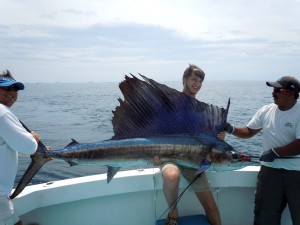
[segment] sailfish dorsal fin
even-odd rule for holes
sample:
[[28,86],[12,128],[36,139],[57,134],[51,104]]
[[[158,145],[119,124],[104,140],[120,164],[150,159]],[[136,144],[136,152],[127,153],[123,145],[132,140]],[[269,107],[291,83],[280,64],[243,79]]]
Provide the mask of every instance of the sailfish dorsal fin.
[[186,133],[198,133],[215,136],[222,130],[227,116],[228,107],[226,109],[199,101],[163,84],[157,82],[142,75],[143,80],[139,79],[133,75],[130,77],[126,75],[125,80],[120,83],[119,87],[125,99],[119,99],[120,104],[113,112],[113,118],[112,120],[114,135],[111,139],[119,139],[171,134]]

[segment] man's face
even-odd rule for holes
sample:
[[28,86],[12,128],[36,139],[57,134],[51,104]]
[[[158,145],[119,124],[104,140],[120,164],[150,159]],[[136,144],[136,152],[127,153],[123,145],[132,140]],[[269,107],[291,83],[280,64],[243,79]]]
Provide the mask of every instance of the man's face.
[[273,95],[274,103],[279,106],[279,108],[285,109],[283,108],[289,107],[290,103],[290,100],[288,99],[295,99],[292,97],[296,94],[292,91],[281,88],[273,88],[272,97]]
[[18,95],[18,88],[17,90],[14,86],[2,87],[0,85],[0,103],[8,107],[10,107],[16,102]]
[[184,93],[189,96],[194,97],[198,92],[201,89],[203,80],[202,79],[198,77],[193,74],[191,76],[187,78],[183,78],[183,93]]

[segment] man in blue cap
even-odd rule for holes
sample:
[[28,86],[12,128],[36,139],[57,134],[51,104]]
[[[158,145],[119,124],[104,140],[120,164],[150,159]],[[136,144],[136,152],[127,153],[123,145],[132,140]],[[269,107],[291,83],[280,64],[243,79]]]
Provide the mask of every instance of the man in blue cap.
[[254,221],[254,225],[279,225],[281,220],[281,216],[284,209],[288,204],[293,225],[300,224],[300,197],[299,193],[300,187],[300,103],[296,101],[299,98],[300,84],[296,78],[289,76],[285,76],[274,82],[266,82],[267,86],[273,87],[272,96],[275,102],[264,106],[259,110],[245,127],[235,127],[227,123],[225,127],[225,131],[238,137],[243,138],[249,138],[257,134],[258,132],[263,131],[263,152],[259,159],[262,165],[259,173],[255,197]]
[[11,193],[17,172],[18,152],[22,152],[28,154],[33,154],[36,150],[38,145],[37,142],[41,140],[36,133],[32,131],[31,133],[27,132],[18,119],[11,111],[10,108],[17,100],[18,96],[18,91],[24,89],[24,84],[15,80],[8,70],[0,74],[0,225],[22,225],[22,223],[15,211],[12,202],[8,197]]

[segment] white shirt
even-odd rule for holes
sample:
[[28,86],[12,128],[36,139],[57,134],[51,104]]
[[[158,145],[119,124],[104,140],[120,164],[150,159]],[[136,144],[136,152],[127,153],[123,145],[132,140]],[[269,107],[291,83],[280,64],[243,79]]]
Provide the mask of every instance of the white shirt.
[[[262,107],[260,110],[258,110],[251,120],[246,126],[252,129],[262,129],[263,133],[263,151],[266,151],[272,148],[280,147],[288,144],[300,138],[300,103],[297,102],[292,108],[286,111],[281,111],[276,104],[273,103]],[[293,158],[280,159],[276,159],[272,162],[261,162],[261,164],[270,167],[277,168],[281,168],[289,170],[295,170],[300,171],[300,155],[298,155]]]
[[0,195],[4,195],[8,196],[11,192],[13,187],[17,171],[18,159],[18,153],[16,152],[21,152],[25,153],[32,154],[36,151],[37,147],[37,142],[31,134],[25,130],[15,115],[13,115],[9,108],[0,103]]

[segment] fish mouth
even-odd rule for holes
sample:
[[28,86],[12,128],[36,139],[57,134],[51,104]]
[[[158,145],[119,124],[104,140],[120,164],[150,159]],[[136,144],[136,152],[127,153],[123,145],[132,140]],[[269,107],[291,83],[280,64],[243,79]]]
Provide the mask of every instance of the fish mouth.
[[251,162],[252,161],[250,156],[244,153],[243,152],[240,156],[240,161],[247,162]]
[[233,151],[232,150],[231,154],[234,161],[239,162],[250,162],[252,161],[250,156],[244,153],[240,153]]
[[212,160],[213,164],[216,164],[220,165],[224,164],[233,163],[242,161],[239,153],[232,151],[224,152],[212,151],[209,156],[211,162]]

